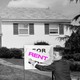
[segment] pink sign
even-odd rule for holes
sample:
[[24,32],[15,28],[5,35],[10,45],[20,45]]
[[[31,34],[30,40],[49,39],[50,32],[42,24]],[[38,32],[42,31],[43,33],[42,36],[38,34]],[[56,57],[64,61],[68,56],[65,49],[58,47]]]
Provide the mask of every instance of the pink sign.
[[42,60],[45,60],[49,57],[42,55],[32,52],[29,52],[29,56],[31,56],[35,58],[38,58]]

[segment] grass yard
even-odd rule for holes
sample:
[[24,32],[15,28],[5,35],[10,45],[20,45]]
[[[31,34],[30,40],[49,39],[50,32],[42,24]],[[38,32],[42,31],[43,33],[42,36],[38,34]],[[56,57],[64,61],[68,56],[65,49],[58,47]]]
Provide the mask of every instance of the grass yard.
[[13,59],[7,59],[3,58],[3,60],[10,62],[16,65],[24,66],[24,59],[17,59],[11,58]]
[[0,65],[0,80],[24,80],[23,71],[10,67],[5,66],[1,64]]
[[[42,75],[40,74],[29,71],[28,70],[26,71],[19,69],[14,68],[7,66],[1,65],[0,63],[0,80],[51,80],[51,77]],[[4,60],[12,63],[16,65],[24,66],[24,60],[22,59],[4,59]],[[80,72],[72,72],[71,75],[73,77],[80,77]]]
[[[49,77],[38,74],[28,71],[25,71],[25,72],[22,70],[21,70],[7,66],[6,66],[0,64],[0,80],[51,80],[51,78]],[[25,75],[24,76],[24,74],[25,74]]]

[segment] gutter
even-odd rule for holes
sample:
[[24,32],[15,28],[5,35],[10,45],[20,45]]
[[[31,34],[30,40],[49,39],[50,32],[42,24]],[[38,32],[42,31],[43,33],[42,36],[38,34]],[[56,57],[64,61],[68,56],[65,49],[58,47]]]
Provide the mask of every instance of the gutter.
[[0,21],[5,22],[37,22],[44,23],[42,22],[48,23],[46,22],[50,23],[49,22],[59,23],[57,22],[62,23],[70,23],[71,21],[71,19],[3,19]]

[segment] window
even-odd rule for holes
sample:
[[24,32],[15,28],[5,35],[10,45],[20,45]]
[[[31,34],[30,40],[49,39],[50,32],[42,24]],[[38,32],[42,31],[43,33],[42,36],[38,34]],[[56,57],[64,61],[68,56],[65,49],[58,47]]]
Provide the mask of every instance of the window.
[[27,24],[19,23],[13,23],[13,34],[16,35],[26,35],[31,34],[29,35],[34,35],[34,24],[32,23]]
[[50,35],[48,34],[53,35],[63,35],[64,33],[64,25],[62,24],[50,24],[46,23],[45,26],[45,35]]
[[18,33],[18,34],[23,35],[25,34],[26,35],[30,34],[29,33],[29,28],[28,24],[19,24]]
[[54,24],[55,25],[51,24],[49,26],[49,34],[52,35],[59,34],[59,26]]

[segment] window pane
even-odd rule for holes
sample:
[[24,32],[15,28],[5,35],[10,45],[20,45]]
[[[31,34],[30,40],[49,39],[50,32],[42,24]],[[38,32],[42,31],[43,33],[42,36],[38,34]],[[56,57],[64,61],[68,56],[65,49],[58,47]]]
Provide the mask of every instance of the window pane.
[[19,24],[19,29],[23,28],[25,26],[23,24]]
[[50,34],[58,34],[58,29],[50,29]]
[[19,29],[23,29],[28,28],[28,24],[19,24]]
[[19,29],[19,34],[28,34],[28,29]]
[[50,24],[49,27],[50,25],[50,29],[57,29],[59,26],[56,24]]
[[59,29],[59,25],[57,24],[50,24],[49,27],[49,34],[58,34]]

